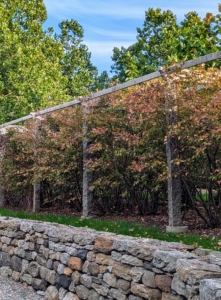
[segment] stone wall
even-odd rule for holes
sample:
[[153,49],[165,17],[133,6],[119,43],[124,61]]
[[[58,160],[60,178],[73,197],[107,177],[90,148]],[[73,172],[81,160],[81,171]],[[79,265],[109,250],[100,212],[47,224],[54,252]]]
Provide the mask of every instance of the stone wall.
[[79,299],[98,300],[108,299],[127,300],[139,300],[143,299],[156,300],[179,300],[188,299],[195,300],[199,299],[204,300],[221,299],[221,253],[209,250],[196,248],[178,243],[169,243],[151,239],[139,239],[102,232],[86,228],[77,228],[69,226],[10,218],[0,217],[0,275],[12,277],[14,281],[20,281],[38,291],[38,293],[44,295],[45,299],[64,300],[75,300]]

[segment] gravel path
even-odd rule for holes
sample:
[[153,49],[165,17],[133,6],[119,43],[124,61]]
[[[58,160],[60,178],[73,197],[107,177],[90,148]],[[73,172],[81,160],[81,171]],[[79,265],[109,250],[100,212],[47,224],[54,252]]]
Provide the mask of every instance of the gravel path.
[[38,295],[36,291],[29,287],[25,287],[22,283],[13,281],[12,279],[7,278],[0,276],[0,300],[42,300],[45,298],[42,296]]

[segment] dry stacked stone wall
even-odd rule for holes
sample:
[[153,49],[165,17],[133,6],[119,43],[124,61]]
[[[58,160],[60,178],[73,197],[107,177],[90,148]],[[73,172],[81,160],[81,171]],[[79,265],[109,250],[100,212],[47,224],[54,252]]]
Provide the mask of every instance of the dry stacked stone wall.
[[10,277],[15,280],[31,286],[49,300],[76,300],[80,299],[97,300],[111,299],[124,300],[140,300],[144,299],[153,300],[216,300],[221,299],[221,253],[209,250],[196,248],[178,243],[171,243],[150,239],[142,239],[116,235],[85,228],[78,228],[50,223],[46,223],[12,218],[0,217],[0,275]]

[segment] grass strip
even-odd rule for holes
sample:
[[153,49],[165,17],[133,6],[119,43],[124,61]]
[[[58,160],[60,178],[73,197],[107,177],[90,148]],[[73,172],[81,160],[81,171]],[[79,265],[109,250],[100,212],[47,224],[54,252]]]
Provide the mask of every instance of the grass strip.
[[184,234],[167,233],[159,228],[153,227],[146,227],[131,223],[127,222],[119,221],[110,221],[98,219],[85,219],[73,216],[57,215],[52,214],[34,213],[30,213],[22,211],[13,211],[8,209],[0,208],[0,215],[3,216],[13,217],[22,219],[26,219],[37,220],[47,222],[56,223],[78,227],[86,227],[94,229],[100,231],[112,232],[116,234],[126,235],[128,236],[144,238],[151,238],[164,241],[171,242],[178,242],[197,247],[201,247],[205,249],[210,249],[219,251],[220,249],[218,244],[221,240],[215,238],[211,236],[200,236],[196,235]]

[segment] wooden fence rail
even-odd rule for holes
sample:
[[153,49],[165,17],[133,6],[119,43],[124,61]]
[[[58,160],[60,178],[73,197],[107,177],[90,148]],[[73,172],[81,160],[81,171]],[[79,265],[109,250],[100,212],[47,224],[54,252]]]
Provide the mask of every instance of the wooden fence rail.
[[[84,104],[89,100],[98,98],[120,90],[158,78],[162,76],[162,74],[167,74],[173,72],[176,68],[184,69],[196,66],[201,64],[210,62],[221,58],[221,51],[213,53],[191,60],[189,60],[169,68],[162,72],[161,70],[146,75],[109,88],[103,90],[95,93],[93,93],[88,96],[77,99],[49,108],[39,111],[9,122],[0,125],[0,129],[6,127],[20,123],[30,119],[34,119],[37,116],[45,115],[46,114],[75,105]],[[92,179],[91,174],[84,170],[83,187],[83,217],[90,217],[92,214],[92,203],[93,199],[89,188]],[[171,215],[175,217],[176,211],[177,206],[179,211],[179,206],[172,198],[167,200],[173,204],[169,209],[169,216]],[[174,188],[174,183],[170,181],[170,184],[168,183],[168,197],[172,197],[173,193],[172,190],[170,192],[169,190]],[[88,141],[85,141],[83,147],[84,153],[84,157],[86,157],[85,152],[87,145]],[[170,220],[170,227],[183,227],[175,224]],[[3,187],[0,186],[0,191],[3,191]],[[84,131],[85,129],[85,123],[84,126]],[[180,199],[182,197],[177,197]],[[3,203],[1,198],[1,203]]]

